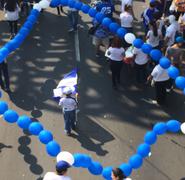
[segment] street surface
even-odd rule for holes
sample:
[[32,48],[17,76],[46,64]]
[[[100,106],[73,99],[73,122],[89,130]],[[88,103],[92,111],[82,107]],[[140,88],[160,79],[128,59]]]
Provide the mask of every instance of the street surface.
[[[8,102],[10,108],[17,111],[21,115],[26,114],[36,121],[40,121],[44,125],[45,129],[52,131],[56,140],[61,144],[62,149],[74,153],[80,152],[91,155],[94,160],[101,162],[105,166],[118,166],[123,162],[127,162],[129,157],[135,152],[138,145],[142,143],[144,134],[152,128],[153,124],[160,121],[166,121],[170,119],[177,119],[184,123],[185,120],[185,98],[177,90],[168,96],[168,106],[163,108],[150,103],[150,99],[154,98],[154,89],[150,87],[146,87],[142,89],[136,86],[133,74],[133,70],[129,71],[126,67],[123,68],[122,77],[122,86],[120,91],[114,91],[111,86],[111,78],[108,64],[103,57],[99,59],[95,58],[95,52],[91,42],[91,37],[88,37],[87,32],[90,22],[90,18],[86,15],[80,13],[80,27],[77,35],[68,34],[68,18],[63,13],[61,17],[56,15],[56,9],[49,9],[40,16],[39,21],[35,26],[32,32],[20,48],[8,58],[10,76],[12,93],[9,97],[4,91],[2,99]],[[55,164],[55,160],[47,155],[45,148],[35,136],[31,136],[26,132],[21,131],[16,124],[8,124],[1,117],[0,124],[0,180],[42,180],[42,178],[47,171],[54,171]],[[185,137],[181,134],[166,134],[158,139],[158,142],[152,148],[152,156],[144,161],[142,168],[132,174],[131,178],[134,180],[183,180],[185,177]],[[55,101],[52,98],[52,91],[57,85],[64,75],[76,67],[79,67],[79,102],[78,127],[76,132],[70,137],[66,137],[63,130],[64,126],[62,112]],[[99,176],[93,176],[85,169],[79,169],[71,168],[68,174],[75,180],[88,180],[103,179]],[[0,28],[1,35],[0,42],[1,47],[9,39],[8,28],[6,22],[0,21]],[[134,4],[135,13],[138,18],[145,6],[145,2],[135,1]],[[142,29],[137,21],[135,28],[138,34],[142,34]],[[1,20],[3,19],[3,15],[1,11]]]

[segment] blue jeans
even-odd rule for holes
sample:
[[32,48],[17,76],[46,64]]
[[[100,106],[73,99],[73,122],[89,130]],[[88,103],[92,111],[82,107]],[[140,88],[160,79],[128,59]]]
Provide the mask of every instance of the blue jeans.
[[68,14],[70,26],[70,28],[74,28],[72,29],[77,30],[78,18],[78,11],[69,11]]
[[66,111],[62,112],[64,113],[64,120],[65,126],[65,130],[67,133],[71,133],[71,129],[74,129],[75,127],[75,110],[71,111]]

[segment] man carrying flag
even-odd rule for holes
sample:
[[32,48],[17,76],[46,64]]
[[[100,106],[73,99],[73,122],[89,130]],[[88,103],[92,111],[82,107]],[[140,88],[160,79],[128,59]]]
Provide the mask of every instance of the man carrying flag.
[[71,129],[75,130],[76,120],[76,116],[77,102],[76,98],[77,94],[76,92],[77,82],[77,70],[75,69],[68,74],[64,76],[64,77],[59,83],[56,89],[53,90],[54,94],[54,98],[57,100],[60,99],[59,102],[59,106],[61,106],[63,110],[64,121],[65,125],[65,131],[66,135],[70,136],[71,132]]

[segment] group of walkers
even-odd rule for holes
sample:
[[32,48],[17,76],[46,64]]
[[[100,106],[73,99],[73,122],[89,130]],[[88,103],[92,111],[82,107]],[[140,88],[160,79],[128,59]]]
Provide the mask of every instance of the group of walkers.
[[[174,82],[168,75],[167,70],[160,67],[159,62],[153,62],[151,58],[141,50],[130,45],[124,40],[110,33],[108,28],[100,24],[95,20],[93,19],[94,30],[92,34],[93,36],[93,44],[95,45],[96,57],[99,58],[101,54],[100,51],[100,46],[103,45],[106,51],[105,56],[108,57],[110,64],[110,69],[112,73],[112,85],[115,90],[119,89],[119,85],[121,82],[121,71],[124,64],[134,69],[137,85],[143,88],[151,81],[151,85],[155,87],[156,95],[156,100],[153,100],[152,103],[161,105],[165,105],[166,94],[172,90]],[[184,44],[185,34],[185,0],[150,0],[148,7],[141,13],[142,22],[143,24],[144,36],[139,37],[151,45],[153,49],[159,49],[170,59],[173,65],[179,68],[181,73],[183,73],[185,64],[184,58],[185,58]],[[138,33],[134,31],[134,21],[138,21],[134,15],[133,6],[133,0],[122,0],[121,10],[119,24],[130,33]],[[101,0],[95,6],[96,10],[103,13],[108,17],[114,20],[113,14],[114,10],[113,4],[108,0]]]

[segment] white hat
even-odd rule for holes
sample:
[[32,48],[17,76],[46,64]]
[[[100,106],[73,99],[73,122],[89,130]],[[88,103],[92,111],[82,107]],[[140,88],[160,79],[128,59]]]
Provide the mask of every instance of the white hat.
[[176,19],[174,15],[171,15],[167,18],[169,19],[169,23],[172,24],[174,22],[175,22]]
[[72,88],[67,86],[67,88],[66,86],[63,90],[63,94],[69,95],[70,93],[71,95],[73,91]]

